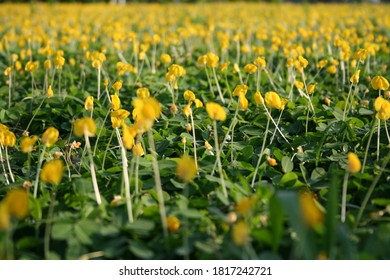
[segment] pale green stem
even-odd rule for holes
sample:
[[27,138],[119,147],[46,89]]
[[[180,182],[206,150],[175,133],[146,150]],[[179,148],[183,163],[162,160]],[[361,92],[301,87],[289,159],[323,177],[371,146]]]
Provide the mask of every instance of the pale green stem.
[[220,98],[223,104],[224,102],[225,104],[225,101],[220,87],[216,73],[215,67],[212,67],[213,74],[216,82],[217,88]]
[[345,121],[345,116],[346,118],[348,104],[349,98],[352,92],[352,88],[353,84],[351,83],[347,97],[345,104],[343,115],[343,119],[341,120]]
[[43,160],[46,149],[46,145],[44,145],[42,150],[40,156],[37,169],[36,176],[34,184],[34,191],[33,195],[35,199],[37,197],[38,185],[39,181],[39,177]]
[[123,178],[125,186],[125,192],[127,209],[129,222],[131,223],[134,221],[133,219],[132,204],[131,200],[130,183],[128,169],[128,162],[126,154],[126,150],[124,146],[121,138],[120,133],[118,128],[115,128],[116,135],[119,143],[120,144],[122,161]]
[[[235,124],[234,124],[237,120],[238,111],[239,109],[238,104],[234,115],[234,116],[230,125],[227,132],[226,133],[220,148],[221,152],[222,151],[229,135]],[[217,166],[217,158],[214,164],[213,169],[211,173],[212,177],[214,174],[215,170]]]
[[261,150],[259,154],[259,159],[258,159],[254,173],[251,184],[251,187],[253,190],[255,182],[258,170],[260,166],[261,160],[262,159],[265,148],[266,141],[268,132],[269,130],[270,118],[268,117],[265,131],[263,141]]
[[364,173],[366,162],[368,154],[368,152],[371,141],[375,127],[375,125],[376,121],[374,120],[373,119],[373,123],[371,128],[369,137],[367,145],[365,152],[365,153],[362,166],[361,173]]
[[387,127],[387,123],[385,119],[384,121],[386,134],[388,139],[389,145],[390,143],[390,135]]
[[9,85],[9,90],[8,103],[9,101],[8,108],[12,107],[11,106],[11,102],[12,90],[12,73],[13,72],[9,73],[8,81]]
[[[280,114],[277,121],[277,126],[279,125],[282,115],[284,111],[285,110],[281,110]],[[276,130],[274,130],[274,132],[272,136],[270,141],[270,145],[271,145],[273,141],[276,134]],[[306,126],[307,128],[307,123]]]
[[216,120],[213,120],[214,134],[214,141],[216,153],[217,162],[218,166],[218,170],[220,177],[220,185],[221,183],[223,193],[226,198],[228,198],[227,190],[226,189],[225,182],[223,176],[222,163],[221,165],[220,152],[219,145],[218,141],[217,126]]
[[160,175],[157,158],[157,154],[156,152],[153,133],[151,129],[149,129],[148,132],[148,139],[150,150],[152,157],[152,161],[154,174],[156,190],[158,200],[160,215],[163,231],[164,237],[168,236],[167,224],[167,220],[164,201],[163,192],[162,188]]
[[97,83],[98,81],[97,90],[97,99],[100,100],[101,91],[100,87],[101,81],[101,66],[99,66],[97,70],[98,70],[97,77]]
[[215,96],[213,87],[212,83],[208,70],[207,66],[205,66],[205,68],[206,74],[210,89],[212,97],[214,98]]
[[44,100],[45,102],[46,97],[45,96],[42,100],[42,101],[36,110],[34,114],[30,120],[30,122],[28,124],[26,129],[24,130],[28,132],[28,130],[30,126],[36,115],[40,109],[43,104]]
[[90,168],[92,180],[93,187],[96,199],[97,204],[100,205],[101,205],[101,198],[97,182],[94,163],[93,156],[91,149],[89,138],[87,135],[87,133],[84,133],[85,143],[86,141],[86,147],[88,151],[90,164]]
[[141,157],[137,156],[136,155],[136,159],[135,174],[135,189],[136,195],[139,195],[140,192],[139,187],[139,180],[138,182],[139,176],[139,158]]
[[195,165],[197,172],[198,176],[199,174],[198,164],[197,157],[197,152],[196,141],[195,128],[193,116],[191,108],[190,116],[192,129],[193,140],[194,154]]
[[380,119],[378,119],[377,132],[377,161],[379,161],[380,153]]
[[265,104],[263,102],[263,106],[265,110],[267,115],[271,120],[273,124],[274,124],[276,129],[281,135],[284,140],[288,143],[289,143],[289,142],[279,128],[277,124],[273,118],[272,117]]
[[6,145],[5,150],[5,155],[6,159],[9,172],[11,179],[11,180],[14,184],[15,181],[11,167],[9,160],[8,152],[8,148]]
[[9,185],[9,182],[7,173],[5,168],[3,156],[2,152],[3,148],[3,146],[1,143],[0,152],[0,160],[2,164],[3,170],[7,185]]
[[110,113],[110,111],[108,111],[105,117],[101,128],[100,129],[98,134],[97,137],[95,144],[94,150],[93,152],[93,156],[97,155],[96,154],[97,146],[98,146],[98,142],[100,138],[101,134],[103,130],[103,128],[108,116]]
[[346,205],[347,189],[349,176],[349,172],[347,171],[345,174],[343,182],[342,197],[341,214],[341,222],[344,223],[346,218]]
[[102,163],[102,170],[104,170],[105,161],[108,149],[109,149],[109,144],[110,146],[114,133],[114,131],[112,131],[110,138],[106,146],[105,152],[104,153]]
[[50,247],[50,239],[52,224],[52,219],[54,214],[55,200],[56,194],[56,190],[53,190],[53,192],[51,194],[50,206],[49,207],[48,216],[46,222],[44,237],[44,255],[46,260],[49,259]]
[[356,219],[355,228],[356,229],[359,224],[360,221],[363,213],[374,189],[378,182],[390,159],[390,149],[382,164],[380,168],[380,171],[374,179],[371,184],[363,200],[362,204],[360,208]]

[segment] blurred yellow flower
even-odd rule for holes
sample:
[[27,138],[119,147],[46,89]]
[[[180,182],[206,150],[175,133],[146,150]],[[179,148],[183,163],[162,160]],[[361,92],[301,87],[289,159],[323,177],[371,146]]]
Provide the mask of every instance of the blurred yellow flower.
[[94,107],[94,97],[92,96],[88,96],[85,101],[84,106],[86,108],[84,109],[88,111],[93,109]]
[[123,82],[120,80],[119,80],[115,82],[112,86],[113,89],[117,91],[119,91],[122,87]]
[[382,120],[388,120],[390,117],[390,102],[382,97],[377,97],[374,103],[375,110],[377,111],[376,118]]
[[173,216],[168,216],[167,219],[167,226],[169,231],[173,233],[175,232],[179,229],[180,225],[180,221],[177,217]]
[[245,96],[247,92],[248,88],[248,86],[244,84],[239,84],[241,85],[237,85],[233,91],[233,96],[238,96],[243,95]]
[[42,137],[42,141],[43,143],[46,147],[50,147],[56,143],[58,139],[59,135],[59,131],[55,128],[54,127],[50,127],[43,133]]
[[26,190],[22,189],[13,189],[9,192],[8,192],[3,202],[8,210],[8,214],[16,216],[19,218],[23,218],[27,216],[28,212],[28,194]]
[[122,126],[124,123],[124,121],[130,114],[131,113],[126,110],[122,109],[119,109],[111,113],[111,119],[112,125],[114,128],[118,128]]
[[214,68],[218,66],[219,58],[218,56],[213,53],[210,52],[206,54],[206,62],[208,67],[210,67]]
[[194,101],[196,109],[197,108],[203,107],[203,102],[199,99],[196,98]]
[[244,110],[248,108],[249,103],[246,97],[244,96],[246,95],[240,95],[238,101],[238,106],[240,110]]
[[249,63],[251,64],[246,64],[244,67],[244,71],[250,74],[252,74],[256,72],[258,68],[256,68],[258,67],[254,64]]
[[206,110],[209,116],[212,120],[225,121],[226,119],[226,113],[223,108],[222,106],[217,103],[213,102],[210,102],[206,103]]
[[88,117],[83,117],[85,118],[81,118],[74,121],[73,126],[73,130],[74,134],[78,137],[82,137],[85,134],[89,137],[95,136],[96,132],[96,124],[94,120],[92,118]]
[[166,64],[171,63],[171,56],[169,54],[165,53],[161,55],[160,59],[161,63]]
[[38,138],[37,136],[32,136],[30,137],[25,137],[21,140],[19,145],[22,152],[24,153],[28,153],[32,151],[33,149],[34,144],[37,142]]
[[112,110],[116,111],[116,110],[120,109],[121,103],[119,96],[115,93],[114,95],[110,95],[111,99],[111,103],[110,105],[112,109]]
[[239,246],[243,246],[247,244],[249,241],[249,229],[247,225],[244,221],[238,221],[237,223],[233,225],[232,232],[232,239],[235,244]]
[[185,92],[184,90],[183,96],[184,94],[184,99],[190,101],[194,101],[196,98],[195,93],[190,90],[186,90]]
[[262,105],[264,104],[264,100],[260,92],[256,92],[254,95],[254,99],[256,103],[257,104]]
[[150,93],[148,88],[144,87],[137,89],[136,92],[138,98],[146,98],[150,96]]
[[275,108],[279,110],[282,110],[283,108],[282,100],[276,92],[270,91],[265,94],[265,102],[267,106],[267,107],[271,108]]
[[144,155],[144,151],[141,143],[137,143],[133,145],[132,151],[134,155],[134,156],[138,156],[139,157]]
[[348,155],[348,171],[351,173],[356,173],[360,172],[361,168],[361,163],[358,157],[355,153],[351,152],[349,152]]
[[190,182],[195,178],[197,174],[197,170],[195,161],[191,156],[185,155],[178,161],[178,162],[176,171],[177,177],[184,181],[185,182]]
[[50,161],[45,163],[42,169],[40,176],[41,181],[47,183],[49,183],[55,185],[59,185],[61,182],[63,176],[64,166],[63,161],[59,159],[54,159]]
[[299,193],[299,201],[303,222],[307,225],[311,227],[314,227],[318,225],[323,224],[322,223],[324,219],[324,214],[316,203],[311,193],[303,191]]
[[132,126],[128,126],[124,125],[122,131],[123,135],[122,137],[125,148],[130,150],[133,148],[135,140],[134,142],[137,132],[135,128]]
[[386,78],[385,78],[382,76],[375,76],[371,81],[371,85],[373,89],[378,90],[387,90],[389,87],[389,83]]
[[350,82],[355,84],[359,83],[359,80],[360,70],[358,70],[351,76],[350,81]]

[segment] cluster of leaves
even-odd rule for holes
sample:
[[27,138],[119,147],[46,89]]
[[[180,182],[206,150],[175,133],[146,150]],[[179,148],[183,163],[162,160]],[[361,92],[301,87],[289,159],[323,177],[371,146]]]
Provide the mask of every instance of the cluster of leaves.
[[[49,126],[59,129],[59,140],[43,154],[45,162],[59,156],[66,164],[64,176],[58,187],[40,181],[38,196],[29,195],[29,210],[26,218],[12,216],[10,225],[0,232],[0,257],[24,259],[136,259],[342,259],[389,258],[390,216],[387,121],[375,119],[375,98],[379,95],[389,98],[389,92],[372,89],[371,76],[390,76],[387,67],[389,51],[390,19],[384,6],[299,6],[289,5],[243,4],[171,5],[133,5],[119,8],[114,6],[44,5],[23,6],[4,4],[0,10],[0,68],[5,75],[0,81],[0,122],[16,134],[17,144],[7,150],[10,167],[2,160],[0,196],[4,201],[12,189],[24,186],[31,194],[30,185],[34,183],[43,145],[39,138],[32,152],[25,154],[19,144],[26,132],[40,137]],[[137,89],[146,87],[162,106],[161,116],[152,127],[166,212],[169,217],[169,234],[164,236],[153,168],[153,154],[145,133],[138,141],[143,142],[145,155],[137,157],[128,151],[133,221],[129,222],[124,195],[121,151],[108,115],[111,111],[109,97],[117,91],[123,108],[131,112]],[[91,170],[83,139],[73,136],[73,120],[93,115],[99,137],[90,138],[102,202],[98,207],[95,199]],[[184,90],[191,90],[203,104],[214,102],[222,105],[227,116],[217,122],[217,131],[213,130],[214,123],[204,106],[191,109],[195,124],[188,130],[189,120],[183,111],[188,102],[183,96]],[[199,175],[184,183],[177,174],[177,163],[184,154],[195,155],[192,130],[196,132]],[[267,113],[258,98],[271,90],[287,100]],[[364,163],[363,171],[349,176],[347,153],[354,151]],[[183,67],[186,73],[175,82],[167,79],[167,68],[174,63]],[[340,209],[343,183],[348,185],[346,222],[340,222]],[[215,135],[218,143],[223,172],[219,173],[216,167]],[[233,89],[240,84],[247,84],[248,94],[233,96]],[[253,73],[248,65],[261,56],[265,64]],[[311,93],[293,84],[298,80],[316,86]],[[93,112],[85,110],[84,100],[94,95]],[[350,78],[357,68],[361,69],[359,82],[350,83]],[[199,64],[198,58],[213,52],[210,63]],[[120,90],[111,87],[119,80],[124,81]],[[6,177],[12,168],[14,183]],[[128,117],[124,122],[130,126],[135,121]],[[221,187],[221,179],[227,190],[227,197]],[[138,178],[132,171],[136,161]],[[365,55],[353,55],[363,48]],[[238,99],[248,99],[247,106]],[[49,59],[53,65],[44,64]],[[140,191],[135,193],[136,183]]]

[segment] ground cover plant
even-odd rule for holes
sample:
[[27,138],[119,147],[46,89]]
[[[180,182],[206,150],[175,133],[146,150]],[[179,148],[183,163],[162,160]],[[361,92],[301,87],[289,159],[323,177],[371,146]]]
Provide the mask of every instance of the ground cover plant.
[[120,6],[99,4],[35,5],[0,5],[0,157],[0,258],[9,259],[388,259],[390,255],[390,177],[388,164],[390,157],[388,120],[390,116],[389,65],[390,8],[386,5],[312,5],[237,3],[233,4],[135,4]]

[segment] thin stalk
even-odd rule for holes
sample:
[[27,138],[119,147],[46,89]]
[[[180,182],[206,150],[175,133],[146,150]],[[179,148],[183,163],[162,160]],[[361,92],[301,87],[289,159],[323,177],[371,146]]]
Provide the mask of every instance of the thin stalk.
[[5,168],[3,156],[2,152],[3,148],[3,145],[1,145],[0,150],[0,160],[2,164],[3,170],[7,185],[9,185],[9,182],[7,173]]
[[95,168],[92,151],[91,152],[91,147],[90,143],[89,138],[85,132],[84,134],[85,141],[86,143],[86,147],[88,151],[89,157],[91,174],[94,192],[95,193],[96,201],[98,205],[101,205],[101,198],[98,186],[96,177]]
[[106,146],[105,152],[104,153],[102,163],[102,170],[104,170],[105,161],[107,153],[109,146],[111,143],[114,133],[114,131],[112,131],[110,138]]
[[104,119],[103,124],[100,130],[99,129],[99,133],[98,133],[94,148],[93,155],[94,156],[96,155],[97,145],[98,147],[98,142],[100,138],[103,128],[108,116],[110,113],[110,111],[108,111]]
[[375,177],[370,186],[363,200],[362,204],[360,208],[356,219],[355,228],[356,229],[362,217],[362,215],[370,198],[372,193],[380,178],[382,174],[390,159],[390,149],[382,164],[380,168],[380,170],[379,174]]
[[44,100],[45,102],[46,97],[44,97],[41,102],[39,106],[38,107],[30,120],[30,122],[28,124],[26,129],[24,130],[28,132],[28,130],[33,120],[43,104]]
[[220,176],[220,185],[221,183],[223,193],[226,198],[228,198],[227,190],[226,189],[225,182],[223,176],[222,163],[221,165],[220,152],[219,145],[218,141],[217,126],[216,120],[213,120],[214,136],[214,142],[216,151],[216,155],[218,167],[218,171]]
[[[227,132],[226,133],[220,148],[221,152],[222,151],[229,135],[235,124],[234,124],[237,120],[238,111],[239,109],[238,104],[234,115],[234,116],[230,125]],[[217,166],[217,158],[214,164],[213,169],[211,173],[211,175],[213,175]]]
[[273,118],[272,117],[265,104],[263,102],[263,106],[265,110],[267,115],[271,120],[273,124],[274,124],[276,129],[281,135],[284,140],[288,143],[289,143],[289,142],[279,128],[277,124]]
[[342,197],[341,214],[341,222],[344,223],[346,218],[346,205],[347,189],[349,176],[349,172],[347,171],[345,174],[343,182]]
[[[285,110],[281,110],[281,111],[278,118],[277,122],[277,126],[279,125],[282,115],[284,111]],[[270,145],[271,145],[273,141],[276,134],[276,130],[275,130],[272,136],[270,141]],[[307,123],[306,126],[307,128]],[[307,131],[306,132],[307,134]]]
[[270,118],[268,117],[265,131],[263,141],[261,150],[259,154],[259,159],[258,159],[254,173],[251,184],[251,187],[253,190],[255,182],[258,170],[260,166],[261,160],[262,159],[265,148],[266,141],[268,132],[269,130]]
[[341,120],[345,121],[345,119],[347,111],[348,104],[349,98],[352,92],[352,89],[353,83],[351,83],[347,97],[345,104],[343,115],[343,119]]
[[193,116],[191,108],[190,111],[191,109],[190,115],[192,130],[193,140],[194,156],[195,164],[197,172],[198,176],[199,174],[198,166],[197,155],[196,140],[195,129]]
[[101,66],[99,66],[97,70],[98,70],[97,79],[98,84],[97,87],[97,99],[100,100],[101,91],[100,87],[101,81]]
[[46,260],[49,259],[50,247],[50,239],[52,224],[52,220],[54,213],[55,202],[56,192],[54,189],[53,192],[51,194],[50,206],[49,207],[48,216],[46,222],[44,237],[44,255]]
[[37,195],[39,179],[40,172],[43,160],[46,149],[46,145],[44,145],[42,150],[40,156],[37,169],[36,176],[34,184],[34,192],[33,194],[35,199],[37,196]]
[[377,132],[377,161],[379,161],[380,153],[380,119],[378,119]]
[[131,198],[130,185],[128,169],[128,161],[126,155],[126,150],[124,146],[121,138],[120,133],[118,128],[114,128],[118,139],[119,145],[120,143],[122,162],[123,178],[125,186],[125,192],[127,209],[129,222],[131,223],[134,221],[133,218],[132,205]]
[[222,102],[223,103],[225,103],[225,101],[220,87],[216,73],[215,67],[212,67],[213,74],[215,79],[216,84],[219,95]]
[[375,127],[375,120],[373,120],[373,123],[371,128],[369,137],[367,145],[365,152],[365,154],[362,166],[361,173],[365,173],[364,172],[365,167],[368,154],[368,152],[371,141]]
[[9,102],[8,106],[8,109],[11,108],[11,104],[12,88],[12,73],[13,72],[9,73],[8,81],[9,85],[9,89],[8,104]]
[[390,143],[390,135],[388,129],[386,120],[384,120],[386,134],[388,139],[389,145]]
[[14,183],[15,181],[11,167],[8,154],[8,148],[6,145],[5,150],[5,155],[6,159],[9,172],[10,176],[12,182]]
[[205,68],[206,74],[210,89],[212,97],[214,98],[215,97],[214,90],[212,84],[212,83],[208,70],[207,66],[205,66]]
[[168,237],[167,223],[167,219],[164,202],[163,192],[162,190],[160,174],[158,165],[156,149],[155,148],[154,138],[153,133],[151,129],[149,129],[148,132],[148,139],[150,150],[152,157],[153,170],[154,174],[156,190],[158,200],[160,216],[163,230],[164,237]]

